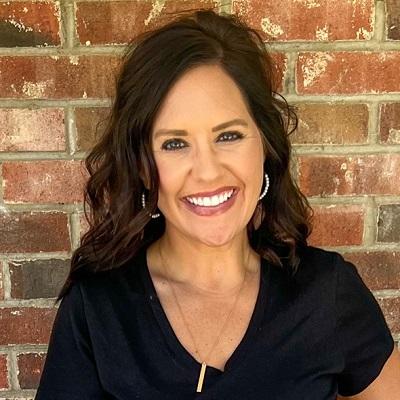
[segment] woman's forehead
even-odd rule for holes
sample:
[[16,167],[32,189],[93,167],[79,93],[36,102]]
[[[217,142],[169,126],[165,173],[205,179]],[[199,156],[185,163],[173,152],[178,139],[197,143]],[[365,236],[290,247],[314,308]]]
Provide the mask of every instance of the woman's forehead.
[[206,125],[214,126],[220,123],[236,118],[249,119],[249,115],[241,92],[234,81],[220,67],[214,66],[202,66],[191,70],[186,73],[171,87],[164,100],[154,124],[154,131],[160,129],[184,129],[181,125],[186,123],[191,124],[198,121],[202,122]]

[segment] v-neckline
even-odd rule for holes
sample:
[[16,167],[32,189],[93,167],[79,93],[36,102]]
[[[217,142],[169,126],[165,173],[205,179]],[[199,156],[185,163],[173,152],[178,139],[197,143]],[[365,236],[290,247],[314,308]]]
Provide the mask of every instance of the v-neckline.
[[[201,365],[181,343],[175,333],[170,323],[158,297],[148,266],[147,257],[147,245],[140,250],[140,262],[143,282],[145,286],[147,298],[151,306],[154,315],[159,325],[167,343],[174,354],[177,361],[181,363],[190,376],[197,376],[200,369]],[[242,363],[243,359],[247,352],[246,351],[251,345],[253,338],[260,326],[267,307],[267,303],[269,288],[270,266],[267,260],[261,257],[259,288],[254,308],[246,331],[240,342],[226,362],[224,371],[207,364],[206,375],[213,376],[225,375]]]

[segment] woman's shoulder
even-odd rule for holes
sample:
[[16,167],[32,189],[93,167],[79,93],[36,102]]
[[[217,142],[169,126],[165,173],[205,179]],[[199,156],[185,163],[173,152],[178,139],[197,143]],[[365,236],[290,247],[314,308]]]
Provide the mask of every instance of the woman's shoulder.
[[144,266],[142,258],[141,249],[134,256],[117,267],[112,268],[85,275],[79,282],[80,287],[83,293],[92,296],[90,297],[103,296],[107,293],[110,294],[117,294],[121,295],[125,292],[129,292],[131,294],[142,294],[144,290],[143,291],[142,273]]

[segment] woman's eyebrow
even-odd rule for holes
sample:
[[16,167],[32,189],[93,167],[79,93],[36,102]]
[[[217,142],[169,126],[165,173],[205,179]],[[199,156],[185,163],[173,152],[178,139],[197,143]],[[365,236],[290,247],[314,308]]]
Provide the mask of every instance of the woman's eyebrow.
[[[233,125],[241,125],[247,127],[248,125],[246,121],[242,119],[233,119],[233,120],[222,123],[212,128],[213,133],[214,132],[226,128]],[[154,138],[156,138],[159,136],[164,135],[168,135],[187,136],[188,134],[189,133],[185,130],[175,129],[159,129],[155,134]]]

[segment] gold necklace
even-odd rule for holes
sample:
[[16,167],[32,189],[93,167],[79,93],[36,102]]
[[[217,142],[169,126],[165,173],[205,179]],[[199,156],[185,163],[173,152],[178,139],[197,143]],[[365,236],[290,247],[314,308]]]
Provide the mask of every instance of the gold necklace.
[[[199,354],[199,352],[193,335],[189,328],[180,305],[176,295],[175,291],[168,278],[167,268],[167,264],[162,254],[160,245],[158,242],[158,247],[160,256],[164,267],[166,279],[171,289],[176,302],[183,321],[187,330],[190,335],[196,350],[196,353]],[[247,273],[247,269],[245,269],[245,273],[244,278],[239,291],[236,297],[234,304],[229,313],[226,319],[216,340],[207,355],[206,360],[211,352],[219,341],[221,335],[228,321],[230,316],[235,308],[237,302],[240,294],[243,288]],[[196,392],[201,392],[204,380],[207,365],[204,360],[201,364],[201,368],[198,381],[197,386]]]

